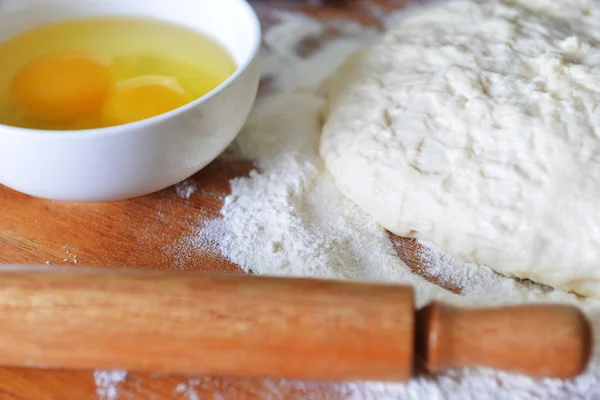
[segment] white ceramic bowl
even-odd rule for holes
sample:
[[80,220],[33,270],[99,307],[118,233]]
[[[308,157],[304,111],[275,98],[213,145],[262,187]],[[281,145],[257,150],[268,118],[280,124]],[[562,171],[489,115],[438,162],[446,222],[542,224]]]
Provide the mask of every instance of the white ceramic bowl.
[[164,20],[187,26],[214,38],[227,49],[238,65],[237,71],[219,87],[201,98],[181,108],[147,120],[120,126],[82,131],[45,131],[16,128],[0,124],[0,183],[18,191],[39,197],[65,201],[108,201],[135,197],[160,190],[183,180],[200,170],[220,154],[233,140],[246,120],[255,100],[259,77],[258,55],[260,44],[260,25],[252,8],[243,0],[2,0],[0,4],[0,41],[42,24],[70,18],[107,15],[137,16]]

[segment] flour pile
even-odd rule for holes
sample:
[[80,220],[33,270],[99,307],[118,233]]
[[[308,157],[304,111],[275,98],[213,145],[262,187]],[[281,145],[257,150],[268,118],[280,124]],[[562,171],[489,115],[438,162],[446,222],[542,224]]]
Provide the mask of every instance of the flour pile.
[[[308,86],[318,83],[307,78],[313,76],[323,77],[334,71],[347,55],[373,39],[373,29],[361,30],[351,23],[346,31],[335,25],[345,38],[331,41],[304,60],[292,53],[308,36],[315,36],[327,30],[329,26],[301,15],[285,14],[277,27],[266,32],[263,70],[274,79],[276,92],[259,101],[249,121],[232,148],[242,156],[256,161],[256,168],[249,176],[231,180],[231,194],[225,200],[221,218],[206,223],[182,246],[204,250],[209,245],[245,270],[258,274],[411,283],[415,288],[419,306],[435,298],[454,303],[486,305],[528,302],[563,302],[580,304],[594,320],[596,332],[600,331],[600,303],[589,300],[583,301],[572,295],[502,277],[485,267],[461,263],[425,242],[420,255],[430,274],[462,288],[463,296],[456,295],[430,283],[412,272],[398,256],[385,231],[338,192],[318,155],[322,101]],[[338,389],[352,399],[440,399],[444,398],[477,399],[587,399],[600,398],[600,355],[596,349],[592,365],[585,374],[571,381],[538,380],[487,370],[457,370],[435,377],[420,377],[407,384],[342,384]]]

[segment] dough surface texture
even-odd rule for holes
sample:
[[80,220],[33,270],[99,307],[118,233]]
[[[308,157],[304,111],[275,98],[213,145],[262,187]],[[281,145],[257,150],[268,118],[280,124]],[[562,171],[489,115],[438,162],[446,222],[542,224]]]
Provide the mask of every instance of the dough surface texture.
[[340,190],[387,229],[398,235],[429,240],[462,260],[486,265],[505,275],[524,278],[583,295],[600,298],[600,1],[536,0],[495,1],[455,0],[414,11],[383,35],[377,43],[351,56],[321,88],[327,99],[320,153]]

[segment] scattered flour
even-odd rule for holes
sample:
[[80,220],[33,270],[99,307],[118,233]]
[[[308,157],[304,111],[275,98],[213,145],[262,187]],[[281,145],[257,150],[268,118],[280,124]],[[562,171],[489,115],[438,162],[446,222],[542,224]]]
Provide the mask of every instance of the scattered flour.
[[62,250],[64,250],[66,254],[66,258],[63,259],[63,262],[70,262],[74,264],[77,264],[78,262],[77,255],[75,255],[69,250],[70,246],[67,244],[62,247]]
[[[261,71],[262,75],[273,79],[273,89],[281,91],[292,90],[298,87],[308,87],[319,83],[326,77],[335,71],[349,54],[376,39],[379,33],[376,28],[365,28],[354,22],[347,21],[343,22],[335,21],[325,24],[313,19],[293,14],[278,12],[277,16],[281,22],[267,30],[263,38],[263,52],[261,56]],[[327,40],[327,47],[308,46],[315,41],[330,35],[338,36]],[[298,54],[303,44],[308,47],[305,51],[311,52],[310,57],[306,57]]]
[[[372,30],[365,30],[366,39],[361,37],[353,23],[351,37],[344,39],[347,51],[340,52],[334,40],[302,61],[289,53],[307,37],[325,30],[323,24],[301,15],[286,15],[281,24],[267,33],[265,40],[267,44],[265,73],[276,78],[276,92],[259,101],[249,121],[233,146],[241,156],[255,160],[256,168],[249,176],[231,180],[231,194],[225,199],[221,218],[200,224],[198,231],[183,244],[186,251],[217,250],[247,271],[268,275],[303,276],[406,283],[415,286],[418,304],[422,305],[435,298],[458,304],[492,305],[529,302],[559,302],[577,304],[585,310],[593,321],[596,336],[600,333],[600,302],[580,299],[570,294],[500,276],[488,268],[459,262],[429,243],[422,242],[419,255],[429,274],[462,289],[462,297],[430,283],[410,270],[398,256],[385,231],[338,192],[318,155],[322,99],[304,87],[318,82],[307,78],[314,73],[320,77],[334,70],[344,56],[370,39]],[[451,371],[436,377],[418,377],[407,384],[353,383],[340,384],[338,390],[350,399],[557,399],[600,399],[600,352],[596,349],[589,370],[581,376],[570,381],[540,380],[483,369]],[[290,63],[303,63],[294,73],[288,69]]]
[[175,189],[177,196],[184,199],[188,199],[195,193],[196,193],[197,188],[195,183],[189,180],[185,180],[175,185]]
[[189,383],[184,383],[178,384],[174,392],[179,396],[183,398],[183,400],[199,400],[200,398],[198,394],[195,389],[200,383],[200,381],[196,379],[192,379],[187,382]]
[[96,393],[99,399],[100,400],[115,400],[119,398],[119,384],[125,380],[127,376],[127,372],[118,370],[96,370],[94,373],[94,377],[97,388]]

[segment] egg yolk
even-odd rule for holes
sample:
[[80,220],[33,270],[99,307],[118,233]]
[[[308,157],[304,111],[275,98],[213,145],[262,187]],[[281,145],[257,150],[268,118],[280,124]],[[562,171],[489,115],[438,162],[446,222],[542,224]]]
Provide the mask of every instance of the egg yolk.
[[12,100],[19,107],[25,110],[28,116],[41,120],[51,122],[63,122],[70,121],[99,112],[112,86],[110,67],[92,54],[85,52],[69,52],[50,53],[33,60],[18,71],[12,82],[11,89]]
[[185,93],[176,83],[163,79],[141,78],[143,79],[135,79],[130,82],[124,82],[115,89],[110,95],[104,106],[101,117],[103,126],[112,126],[130,123],[153,117],[173,110],[187,104],[190,100]]

